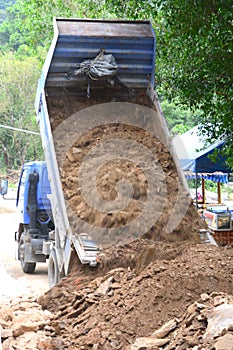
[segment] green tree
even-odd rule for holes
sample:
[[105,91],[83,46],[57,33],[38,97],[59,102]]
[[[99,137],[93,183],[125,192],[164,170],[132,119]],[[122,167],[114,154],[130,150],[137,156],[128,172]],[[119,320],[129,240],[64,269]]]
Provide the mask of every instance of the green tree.
[[0,0],[0,9],[4,9],[3,10],[10,6],[12,6],[14,4],[15,0]]
[[[226,154],[233,155],[233,120],[232,116],[233,94],[233,64],[232,40],[233,28],[233,2],[230,0],[192,0],[188,1],[174,0],[161,0],[160,2],[163,18],[161,24],[161,30],[159,34],[159,83],[163,88],[163,92],[166,91],[168,97],[172,99],[178,95],[181,102],[193,109],[202,109],[202,116],[203,132],[212,141],[224,137],[228,137],[228,142],[225,149]],[[230,156],[229,160],[233,166],[233,158]]]
[[[133,19],[150,19],[155,30],[157,38],[156,73],[156,90],[170,101],[177,99],[184,109],[197,111],[203,124],[203,131],[211,141],[228,136],[228,141],[225,152],[229,155],[229,161],[233,164],[231,155],[233,151],[232,84],[233,76],[232,29],[233,17],[233,0],[191,0],[187,1],[179,0],[89,0],[82,0],[78,2],[57,0],[47,0],[43,1],[33,0],[16,0],[15,4],[8,13],[12,15],[11,25],[7,32],[3,30],[2,35],[9,34],[5,39],[9,46],[21,54],[27,55],[27,53],[38,54],[38,48],[45,47],[47,50],[53,34],[52,21],[53,16],[62,17],[118,18]],[[45,50],[41,50],[40,55],[43,61]],[[177,126],[182,125],[180,117],[176,122]],[[191,120],[187,117],[187,123],[191,126]],[[192,114],[188,115],[193,118]]]
[[[12,55],[6,57],[1,55],[0,66],[0,124],[7,126],[35,131],[38,131],[36,124],[34,109],[34,103],[37,80],[40,67],[37,60],[33,58],[27,58],[22,61],[18,60]],[[41,158],[42,153],[40,137],[6,129],[4,128],[0,128],[0,144],[3,151],[1,155],[1,162],[8,170],[23,164],[26,160],[33,159],[35,150],[37,154],[37,158]]]
[[201,122],[201,111],[197,110],[193,111],[188,108],[184,108],[184,107],[179,105],[179,101],[175,100],[171,102],[170,102],[166,99],[161,102],[161,106],[166,120],[169,128],[172,134],[173,135],[177,134],[181,134],[185,132]]
[[5,20],[6,16],[6,8],[11,6],[13,5],[15,1],[13,0],[0,0],[0,24]]
[[[12,47],[15,52],[22,45],[27,48],[30,55],[36,55],[38,52],[38,48],[43,47],[48,48],[51,42],[53,34],[53,17],[64,17],[68,18],[73,17],[77,17],[82,18],[87,17],[91,18],[96,17],[101,18],[105,18],[105,8],[103,0],[98,1],[94,0],[81,0],[77,2],[57,0],[46,0],[42,1],[34,0],[30,0],[26,1],[22,0],[16,0],[15,4],[11,7],[7,9],[7,20],[3,22],[0,28],[0,44],[2,47],[2,51],[10,50]],[[40,54],[46,52],[40,50]]]

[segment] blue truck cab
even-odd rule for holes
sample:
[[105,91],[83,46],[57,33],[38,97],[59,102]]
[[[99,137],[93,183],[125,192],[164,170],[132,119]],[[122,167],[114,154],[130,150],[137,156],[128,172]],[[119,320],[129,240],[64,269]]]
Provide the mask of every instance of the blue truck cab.
[[46,163],[42,161],[27,162],[22,168],[18,186],[16,202],[19,226],[17,231],[15,234],[15,239],[18,244],[18,258],[21,263],[23,271],[27,273],[33,273],[37,262],[45,262],[49,255],[49,249],[52,239],[54,228],[50,199],[51,192]]

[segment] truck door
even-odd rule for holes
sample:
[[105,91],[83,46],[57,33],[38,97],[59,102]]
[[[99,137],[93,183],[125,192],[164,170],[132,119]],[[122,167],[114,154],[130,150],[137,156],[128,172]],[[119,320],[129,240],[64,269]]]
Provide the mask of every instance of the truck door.
[[28,167],[24,167],[22,170],[19,182],[18,187],[16,202],[17,212],[19,216],[19,219],[20,223],[25,224],[29,224],[30,222],[30,218],[29,213],[27,210],[27,200],[26,195],[28,191],[27,190],[28,185],[29,185],[27,180],[28,176],[28,172],[29,168]]

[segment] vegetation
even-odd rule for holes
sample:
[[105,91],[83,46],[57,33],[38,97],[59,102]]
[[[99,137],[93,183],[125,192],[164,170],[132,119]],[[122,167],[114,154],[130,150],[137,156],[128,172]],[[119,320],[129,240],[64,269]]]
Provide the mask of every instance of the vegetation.
[[14,0],[0,0],[0,25],[3,22],[6,16],[6,8],[13,5],[14,4]]
[[166,99],[161,102],[162,108],[164,114],[169,128],[172,135],[181,134],[187,131],[193,127],[194,125],[198,125],[201,121],[201,111],[199,110],[192,111],[191,109],[187,108],[185,108],[177,103],[173,102],[177,100],[170,102]]
[[[0,70],[1,74],[0,83],[0,124],[20,129],[37,130],[36,126],[34,108],[34,99],[36,87],[36,82],[38,75],[38,63],[36,59],[32,57],[28,57],[23,60],[17,60],[13,55],[9,54],[5,56],[2,55],[0,61]],[[9,169],[16,168],[23,164],[27,160],[31,160],[36,157],[40,159],[42,154],[40,143],[40,137],[36,135],[31,135],[23,132],[0,128],[0,143],[2,151],[0,156],[1,168],[5,168]]]
[[[202,132],[212,141],[221,138],[229,138],[225,150],[229,162],[233,167],[233,125],[232,110],[233,96],[232,92],[233,64],[232,42],[233,22],[233,4],[231,0],[191,0],[187,1],[179,0],[85,0],[73,1],[51,0],[28,0],[2,1],[0,3],[1,17],[0,36],[1,68],[0,79],[2,87],[0,94],[0,101],[1,105],[0,118],[2,124],[16,125],[32,130],[36,129],[35,118],[33,110],[37,79],[53,34],[53,27],[52,20],[54,16],[61,17],[117,18],[134,19],[150,19],[156,32],[157,40],[156,79],[156,89],[160,95],[167,122],[173,133],[181,133],[201,122],[203,126]],[[11,131],[0,130],[0,141],[4,151],[1,157],[1,164],[10,167],[16,166],[23,161],[32,157],[35,149],[39,158],[41,154],[39,142],[35,143],[31,141],[29,136],[21,135],[21,141],[19,135]],[[26,84],[25,75],[30,83]]]
[[219,138],[228,137],[228,142],[225,149],[229,161],[233,166],[233,122],[232,113],[233,91],[232,79],[233,77],[233,67],[232,63],[233,59],[232,45],[233,23],[233,4],[231,0],[182,1],[180,0],[166,0],[161,2],[161,10],[165,15],[162,22],[164,29],[160,36],[161,46],[160,74],[166,94],[170,99],[178,95],[180,101],[193,109],[197,108],[202,110],[202,121],[203,125],[202,132],[208,136],[209,140],[213,141]]

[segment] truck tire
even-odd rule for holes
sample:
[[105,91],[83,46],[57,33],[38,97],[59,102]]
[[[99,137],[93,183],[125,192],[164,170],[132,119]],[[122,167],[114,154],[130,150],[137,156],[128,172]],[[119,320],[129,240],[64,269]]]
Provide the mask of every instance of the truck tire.
[[48,279],[50,288],[51,288],[57,284],[59,282],[60,278],[58,266],[57,258],[55,249],[52,249],[50,253],[48,264]]
[[24,231],[20,238],[19,245],[19,250],[18,255],[21,265],[23,272],[26,273],[30,274],[34,273],[36,267],[36,263],[34,262],[26,262],[25,259],[25,240],[24,242],[25,231]]
[[36,267],[36,263],[27,263],[23,261],[21,261],[21,265],[24,272],[30,274],[34,273]]

